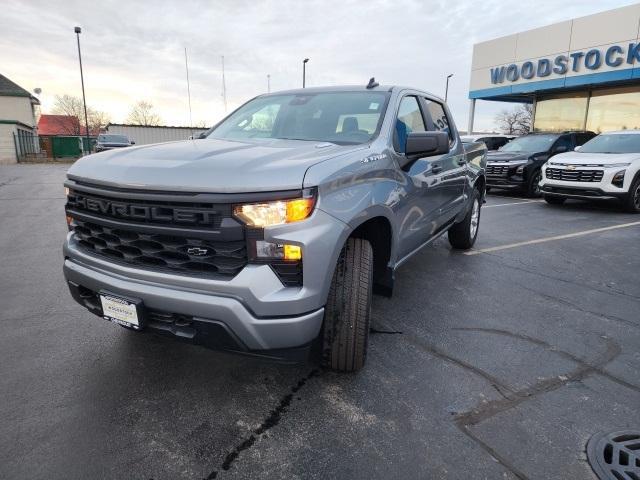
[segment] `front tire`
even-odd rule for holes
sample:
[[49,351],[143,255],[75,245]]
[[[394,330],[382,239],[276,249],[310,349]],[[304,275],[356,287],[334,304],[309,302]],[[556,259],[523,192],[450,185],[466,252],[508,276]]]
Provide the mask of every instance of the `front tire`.
[[632,213],[640,213],[640,176],[639,174],[632,183],[624,206],[626,211]]
[[538,169],[533,172],[529,181],[527,185],[527,196],[531,198],[535,198],[541,196],[541,190],[539,185],[542,178],[540,169]]
[[566,200],[566,198],[550,195],[544,195],[544,199],[546,203],[553,205],[562,205]]
[[453,225],[448,232],[448,236],[451,246],[457,249],[470,249],[474,244],[476,240],[479,228],[481,207],[480,193],[475,187],[472,196],[472,205],[468,213],[462,221]]
[[323,332],[322,363],[325,367],[342,372],[353,372],[362,368],[365,364],[368,342],[372,295],[373,273],[373,253],[371,245],[366,239],[350,238],[342,249],[333,277],[325,310]]

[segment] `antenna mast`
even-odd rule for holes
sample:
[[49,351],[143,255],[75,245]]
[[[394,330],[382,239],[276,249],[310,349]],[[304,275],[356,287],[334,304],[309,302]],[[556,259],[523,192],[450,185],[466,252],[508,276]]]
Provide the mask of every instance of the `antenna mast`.
[[222,93],[224,105],[224,109],[226,115],[227,112],[227,103],[226,92],[225,71],[224,60],[224,56],[221,57],[222,63]]
[[192,111],[190,93],[190,88],[189,73],[188,66],[187,53],[187,49],[185,46],[185,63],[186,75],[188,94],[188,102],[189,110],[190,124],[189,122],[191,136],[193,137],[193,132]]

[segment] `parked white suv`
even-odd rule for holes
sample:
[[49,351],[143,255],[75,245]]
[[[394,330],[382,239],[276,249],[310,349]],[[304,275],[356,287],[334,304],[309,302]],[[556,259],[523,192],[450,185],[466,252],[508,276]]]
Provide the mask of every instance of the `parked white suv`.
[[552,204],[561,204],[568,198],[591,200],[620,200],[627,211],[640,213],[640,130],[622,130],[624,131],[609,132],[598,135],[580,147],[576,147],[575,151],[556,155],[543,166],[542,171],[543,176],[540,187],[546,201]]

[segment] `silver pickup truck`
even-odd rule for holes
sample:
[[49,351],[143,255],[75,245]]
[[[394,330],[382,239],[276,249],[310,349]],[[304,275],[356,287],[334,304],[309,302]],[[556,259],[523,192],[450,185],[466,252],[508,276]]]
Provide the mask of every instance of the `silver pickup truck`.
[[262,95],[249,101],[198,139],[108,151],[81,158],[69,170],[65,184],[68,233],[64,247],[64,274],[73,298],[93,313],[135,331],[156,332],[204,346],[285,361],[305,361],[313,353],[319,355],[324,366],[340,371],[354,371],[364,366],[367,349],[372,293],[391,295],[396,269],[427,244],[446,232],[453,249],[469,249],[475,242],[485,190],[486,147],[479,143],[462,145],[450,112],[441,99],[412,88],[380,86],[372,80],[366,87],[309,88]]

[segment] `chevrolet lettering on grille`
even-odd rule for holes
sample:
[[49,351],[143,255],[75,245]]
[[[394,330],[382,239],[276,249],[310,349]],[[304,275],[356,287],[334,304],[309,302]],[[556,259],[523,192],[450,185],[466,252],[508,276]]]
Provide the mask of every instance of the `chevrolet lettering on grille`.
[[136,220],[149,220],[163,222],[173,222],[185,224],[211,225],[217,212],[207,210],[191,209],[182,209],[173,207],[141,205],[99,198],[86,197],[81,195],[75,194],[73,197],[69,196],[69,202],[68,207],[72,209],[78,209],[92,212],[116,218]]

